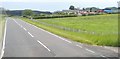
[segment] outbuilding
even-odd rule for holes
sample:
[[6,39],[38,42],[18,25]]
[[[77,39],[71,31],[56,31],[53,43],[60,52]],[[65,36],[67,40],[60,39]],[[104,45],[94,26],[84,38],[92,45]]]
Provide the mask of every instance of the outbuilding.
[[109,9],[104,9],[104,12],[107,13],[113,13],[113,10]]

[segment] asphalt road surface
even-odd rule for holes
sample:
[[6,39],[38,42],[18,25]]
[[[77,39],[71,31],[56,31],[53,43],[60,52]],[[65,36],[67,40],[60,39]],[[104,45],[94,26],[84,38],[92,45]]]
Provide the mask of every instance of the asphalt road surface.
[[94,46],[83,44],[69,40],[70,39],[63,38],[51,33],[40,28],[38,28],[34,26],[19,19],[9,18],[5,18],[7,19],[6,28],[6,33],[5,44],[4,48],[5,47],[3,55],[3,57],[104,57],[102,58],[111,57],[118,57],[118,54],[116,52],[109,49],[104,48],[102,47]]

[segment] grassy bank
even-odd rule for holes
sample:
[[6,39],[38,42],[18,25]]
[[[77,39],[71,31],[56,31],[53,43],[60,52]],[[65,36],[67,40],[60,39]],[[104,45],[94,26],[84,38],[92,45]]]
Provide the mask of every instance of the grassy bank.
[[[118,20],[117,14],[108,14],[106,15],[89,16],[82,16],[78,17],[66,18],[62,18],[46,19],[38,19],[37,21],[33,21],[25,18],[22,18],[23,20],[39,27],[49,31],[58,35],[62,36],[66,38],[68,38],[75,41],[89,44],[96,45],[101,45],[105,46],[103,45],[110,46],[118,46]],[[65,28],[72,29],[76,29],[81,31],[76,32],[78,31],[73,31],[64,29]],[[59,27],[63,27],[62,29]]]
[[3,16],[1,14],[0,16],[0,42],[1,42],[3,38],[4,32],[5,20]]

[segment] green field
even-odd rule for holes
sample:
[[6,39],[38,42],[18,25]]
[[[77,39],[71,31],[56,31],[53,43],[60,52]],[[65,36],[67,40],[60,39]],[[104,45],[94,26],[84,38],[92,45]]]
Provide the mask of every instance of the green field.
[[75,41],[89,44],[97,45],[101,45],[105,46],[103,45],[112,46],[118,46],[118,15],[116,14],[106,14],[104,15],[88,16],[71,17],[69,18],[61,18],[45,19],[37,19],[34,21],[33,21],[23,18],[22,19],[30,23],[42,28],[58,35],[62,36],[66,38],[68,38]]

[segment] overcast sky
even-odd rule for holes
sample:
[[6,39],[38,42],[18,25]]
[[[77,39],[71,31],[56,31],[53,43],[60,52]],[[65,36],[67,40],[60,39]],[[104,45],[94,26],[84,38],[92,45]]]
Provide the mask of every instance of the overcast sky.
[[3,7],[7,9],[13,10],[17,10],[22,9],[20,10],[27,9],[39,10],[44,11],[55,11],[59,10],[68,9],[70,5],[75,5],[73,6],[81,8],[90,7],[96,7],[100,8],[111,7],[117,7],[118,6],[117,1],[120,1],[120,0],[0,0],[0,7]]

